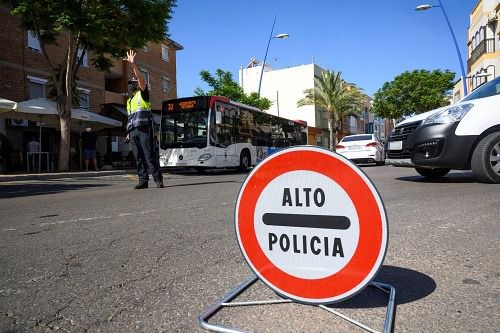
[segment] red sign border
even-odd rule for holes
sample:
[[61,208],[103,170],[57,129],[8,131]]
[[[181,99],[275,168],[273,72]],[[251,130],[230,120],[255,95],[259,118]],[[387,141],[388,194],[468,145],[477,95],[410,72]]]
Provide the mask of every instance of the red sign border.
[[[364,173],[351,162],[339,155],[323,148],[310,146],[299,146],[280,151],[270,156],[258,165],[248,176],[240,190],[237,201],[235,215],[235,225],[239,246],[247,262],[260,279],[277,292],[304,303],[325,304],[340,301],[352,296],[363,289],[373,278],[379,270],[387,251],[388,235],[387,219],[383,203],[375,187]],[[305,279],[290,275],[274,265],[267,257],[259,245],[254,228],[254,212],[259,196],[269,183],[277,177],[288,172],[306,170],[320,173],[336,182],[348,195],[354,204],[359,220],[359,237],[358,246],[350,261],[338,272],[328,277],[317,279]]]

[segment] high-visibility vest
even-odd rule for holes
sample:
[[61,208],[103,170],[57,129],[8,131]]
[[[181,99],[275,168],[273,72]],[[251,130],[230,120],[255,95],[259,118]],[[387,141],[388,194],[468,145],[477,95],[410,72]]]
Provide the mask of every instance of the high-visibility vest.
[[127,110],[128,116],[127,131],[137,127],[150,124],[152,123],[151,102],[143,100],[140,89],[138,91],[134,93],[134,96],[127,101]]

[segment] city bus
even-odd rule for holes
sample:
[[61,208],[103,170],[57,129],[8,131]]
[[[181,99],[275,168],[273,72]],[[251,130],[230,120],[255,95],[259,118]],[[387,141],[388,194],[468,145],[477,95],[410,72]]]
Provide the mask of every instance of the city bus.
[[202,173],[205,169],[224,168],[238,168],[243,171],[256,164],[275,151],[290,146],[307,144],[307,124],[302,121],[294,121],[268,114],[257,108],[240,103],[221,96],[196,96],[164,101],[162,105],[159,146],[159,158],[161,167],[171,167],[194,168]]

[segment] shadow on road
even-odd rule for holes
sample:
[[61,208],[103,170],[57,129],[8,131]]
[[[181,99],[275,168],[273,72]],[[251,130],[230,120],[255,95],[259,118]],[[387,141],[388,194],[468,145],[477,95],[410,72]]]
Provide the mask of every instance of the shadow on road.
[[[412,302],[424,298],[433,292],[436,288],[436,283],[432,278],[422,273],[409,269],[391,266],[383,266],[373,281],[392,285],[396,290],[396,304],[403,304]],[[343,302],[333,304],[329,307],[336,308],[364,308],[383,307],[387,306],[388,298],[388,294],[381,291],[376,288],[370,288],[366,287],[363,291]]]
[[411,176],[399,177],[395,179],[405,181],[411,182],[430,183],[479,183],[477,179],[474,176],[472,172],[458,172],[456,173],[450,173],[444,177],[432,179],[433,178],[427,178],[419,175]]
[[245,174],[250,173],[251,169],[244,171],[240,171],[236,169],[232,168],[222,169],[210,169],[202,171],[198,171],[193,168],[173,168],[171,169],[161,169],[165,173],[176,174],[188,176],[188,175],[209,176],[215,176],[233,174]]
[[196,186],[214,184],[222,184],[233,183],[242,184],[242,181],[228,180],[226,181],[214,181],[196,182],[192,182],[180,184],[170,185],[165,185],[165,188],[186,187],[189,186]]
[[70,184],[66,183],[56,184],[46,184],[39,183],[35,184],[14,184],[4,185],[0,184],[0,198],[12,198],[34,196],[48,194],[52,194],[76,190],[80,190],[86,188],[109,186],[105,184]]

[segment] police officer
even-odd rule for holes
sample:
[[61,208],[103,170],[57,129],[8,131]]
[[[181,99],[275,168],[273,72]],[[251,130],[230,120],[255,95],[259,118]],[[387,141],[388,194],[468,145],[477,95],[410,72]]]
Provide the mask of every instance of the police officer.
[[148,179],[149,181],[148,167],[151,169],[153,178],[158,188],[164,187],[162,174],[159,165],[159,161],[155,152],[155,148],[153,133],[153,118],[151,110],[151,104],[149,100],[149,90],[142,74],[138,69],[134,61],[136,54],[132,49],[127,52],[127,60],[130,64],[135,77],[128,81],[129,85],[129,98],[127,102],[127,109],[128,117],[126,142],[130,141],[133,153],[136,160],[138,178],[139,182],[133,189],[141,189],[148,188]]

